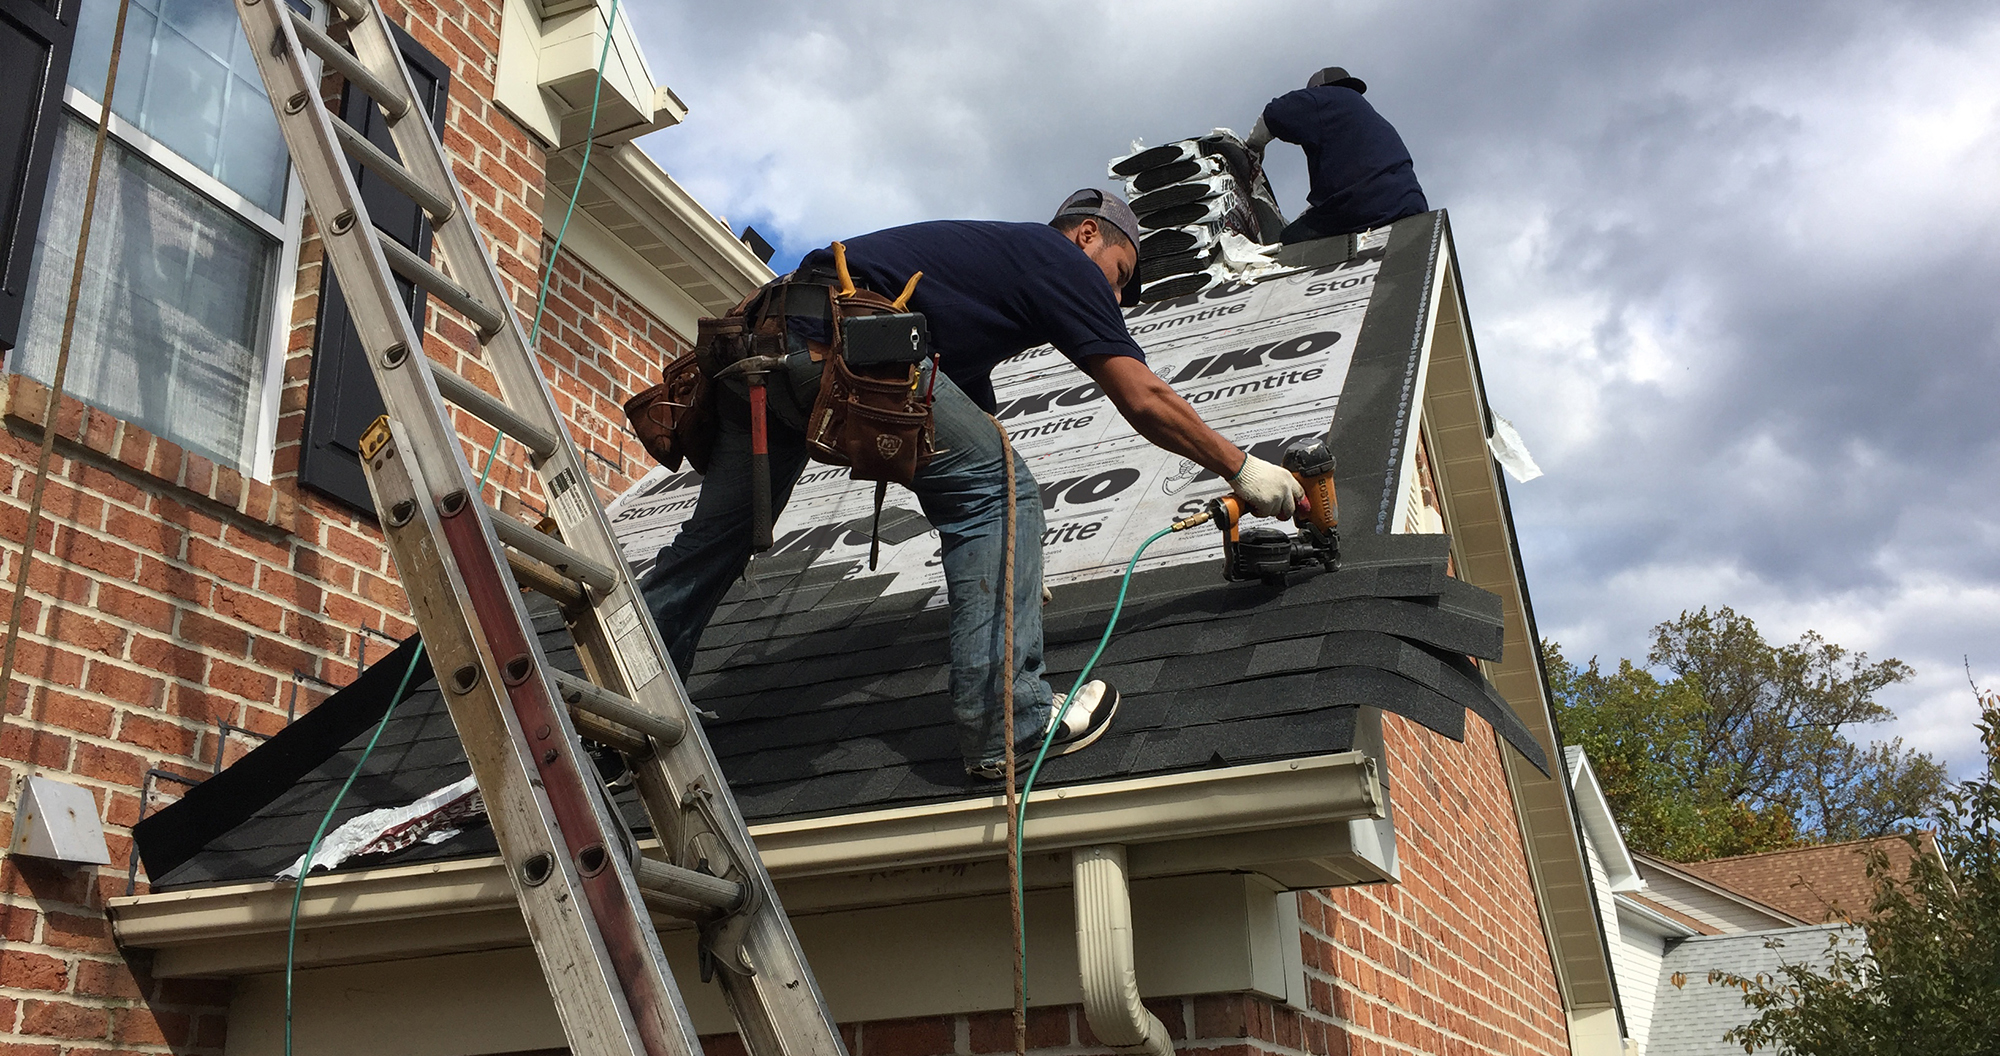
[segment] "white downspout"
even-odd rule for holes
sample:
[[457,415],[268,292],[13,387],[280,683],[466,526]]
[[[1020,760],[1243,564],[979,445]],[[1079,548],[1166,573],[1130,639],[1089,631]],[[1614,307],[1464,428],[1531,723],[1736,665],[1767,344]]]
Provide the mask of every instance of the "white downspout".
[[1120,1052],[1174,1056],[1174,1048],[1165,1025],[1144,1008],[1139,992],[1134,961],[1130,896],[1127,884],[1125,849],[1117,844],[1081,848],[1073,852],[1073,862],[1078,952],[1085,1016],[1095,1036]]

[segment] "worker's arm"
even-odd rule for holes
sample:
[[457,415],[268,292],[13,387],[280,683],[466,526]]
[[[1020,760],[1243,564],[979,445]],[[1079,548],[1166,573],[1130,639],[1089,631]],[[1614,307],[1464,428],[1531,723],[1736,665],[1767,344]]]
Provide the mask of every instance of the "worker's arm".
[[1081,365],[1140,435],[1157,446],[1191,460],[1224,478],[1255,512],[1265,516],[1289,518],[1303,491],[1291,474],[1238,448],[1208,426],[1191,405],[1137,358],[1118,354],[1087,357]]
[[1154,445],[1191,460],[1226,479],[1236,474],[1243,464],[1245,453],[1207,425],[1187,402],[1141,360],[1127,355],[1100,355],[1086,358],[1081,365],[1139,434]]
[[1268,127],[1264,117],[1261,112],[1249,136],[1244,145],[1253,153],[1261,156],[1269,142],[1275,137]]

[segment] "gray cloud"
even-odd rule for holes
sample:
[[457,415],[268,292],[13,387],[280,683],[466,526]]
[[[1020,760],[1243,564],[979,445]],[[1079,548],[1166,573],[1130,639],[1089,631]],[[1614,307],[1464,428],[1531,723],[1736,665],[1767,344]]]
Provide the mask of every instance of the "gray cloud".
[[[656,75],[690,103],[689,121],[643,143],[707,205],[780,243],[779,267],[834,237],[940,215],[1042,219],[1069,189],[1104,182],[1104,163],[1139,137],[1154,144],[1223,125],[1246,129],[1264,102],[1330,62],[1354,69],[1409,143],[1433,205],[1449,208],[1494,406],[1517,423],[1549,475],[1512,493],[1541,628],[1576,654],[1640,655],[1648,626],[1685,608],[1731,603],[1783,639],[1813,627],[1839,643],[1916,664],[1919,682],[1885,693],[1909,741],[1968,765],[1971,705],[1960,657],[1985,685],[2000,682],[2000,439],[1991,407],[2000,382],[2000,103],[2000,12],[1989,3],[1366,5],[1153,3],[634,5]],[[1303,204],[1303,165],[1274,147],[1273,179],[1290,212]]]

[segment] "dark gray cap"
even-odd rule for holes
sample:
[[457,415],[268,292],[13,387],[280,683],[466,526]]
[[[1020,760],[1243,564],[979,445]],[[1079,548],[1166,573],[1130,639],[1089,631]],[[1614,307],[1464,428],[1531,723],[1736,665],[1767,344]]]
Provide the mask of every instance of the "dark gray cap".
[[[1075,192],[1066,199],[1053,218],[1058,220],[1070,216],[1082,216],[1100,219],[1117,228],[1136,249],[1141,238],[1138,218],[1125,200],[1117,194],[1094,188],[1086,188]],[[1139,279],[1136,265],[1133,275],[1121,292],[1120,304],[1127,307],[1138,304]]]
[[1325,68],[1317,72],[1309,79],[1307,87],[1312,88],[1331,85],[1349,88],[1360,94],[1365,94],[1367,87],[1364,81],[1351,75],[1342,67],[1335,66]]

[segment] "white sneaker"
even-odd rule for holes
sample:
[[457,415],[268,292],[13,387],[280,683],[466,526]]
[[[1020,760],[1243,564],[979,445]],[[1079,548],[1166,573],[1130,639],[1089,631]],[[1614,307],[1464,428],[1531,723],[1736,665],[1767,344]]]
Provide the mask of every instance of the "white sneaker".
[[[1120,695],[1114,686],[1103,680],[1092,680],[1081,688],[1074,703],[1064,707],[1068,694],[1056,693],[1050,711],[1050,726],[1060,725],[1050,743],[1048,758],[1065,755],[1088,747],[1101,737],[1110,725],[1120,703]],[[966,767],[968,775],[994,781],[1004,777],[1004,760]],[[1017,755],[1017,767],[1023,769],[1032,764],[1032,750],[1024,760]]]

